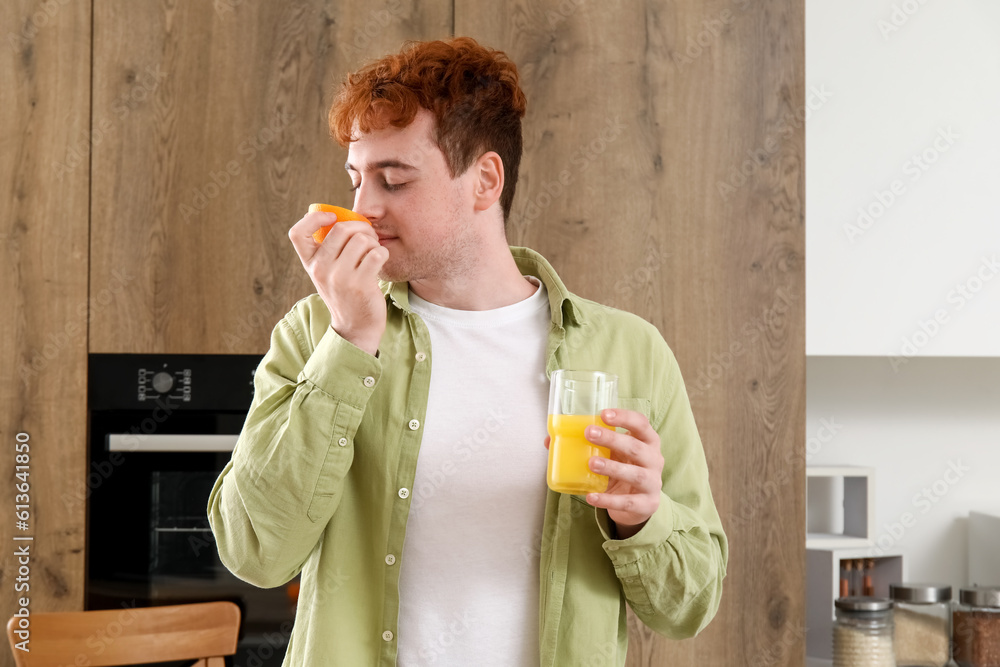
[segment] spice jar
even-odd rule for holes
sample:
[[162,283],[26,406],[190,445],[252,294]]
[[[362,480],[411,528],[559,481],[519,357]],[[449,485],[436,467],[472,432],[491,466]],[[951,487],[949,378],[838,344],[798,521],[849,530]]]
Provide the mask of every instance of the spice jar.
[[889,589],[894,605],[894,649],[898,667],[946,667],[950,662],[951,616],[952,590],[950,586],[934,584],[892,584]]
[[1000,587],[973,587],[960,589],[960,603],[953,612],[953,637],[954,659],[960,667],[1000,667]]
[[835,602],[836,617],[833,629],[833,667],[895,667],[896,663],[893,648],[893,604],[891,600],[883,598],[861,597],[838,598]]

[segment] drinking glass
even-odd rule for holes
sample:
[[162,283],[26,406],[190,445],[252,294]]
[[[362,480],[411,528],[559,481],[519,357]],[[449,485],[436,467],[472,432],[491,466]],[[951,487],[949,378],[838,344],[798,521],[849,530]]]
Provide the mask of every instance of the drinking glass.
[[590,425],[609,426],[600,419],[601,410],[617,407],[617,376],[606,372],[585,370],[556,370],[551,374],[548,416],[548,431],[550,438],[547,474],[547,484],[553,491],[575,494],[606,491],[609,477],[592,472],[589,467],[589,460],[592,455],[610,459],[610,449],[589,442],[584,435],[586,427]]

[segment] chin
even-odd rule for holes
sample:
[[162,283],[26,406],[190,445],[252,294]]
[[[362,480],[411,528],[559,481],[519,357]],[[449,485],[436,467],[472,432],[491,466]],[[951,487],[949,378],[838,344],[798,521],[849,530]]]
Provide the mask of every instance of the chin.
[[388,282],[405,282],[409,279],[405,271],[400,267],[391,264],[391,260],[387,264],[383,266],[379,273],[379,279]]

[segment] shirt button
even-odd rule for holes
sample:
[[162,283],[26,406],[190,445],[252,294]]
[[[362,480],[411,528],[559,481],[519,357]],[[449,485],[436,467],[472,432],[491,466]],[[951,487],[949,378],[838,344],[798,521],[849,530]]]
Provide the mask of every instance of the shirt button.
[[406,488],[403,488],[399,489],[398,494],[400,498],[404,499],[408,498],[409,494],[409,490]]
[[384,641],[388,642],[392,641],[393,637],[393,633],[387,630],[382,633],[382,637]]
[[408,426],[410,430],[417,430],[419,427],[420,423],[417,419],[413,419],[409,421]]
[[385,556],[385,561],[387,565],[392,565],[394,564],[396,560],[394,555],[393,554],[389,554]]
[[343,447],[347,445],[348,443],[347,439],[345,437],[341,437],[338,442],[339,446]]
[[365,386],[370,388],[370,387],[374,386],[375,382],[375,381],[374,377],[370,376],[368,376],[364,378],[363,382]]
[[426,358],[426,354],[423,352],[420,352],[416,353],[415,357],[418,362],[423,362]]

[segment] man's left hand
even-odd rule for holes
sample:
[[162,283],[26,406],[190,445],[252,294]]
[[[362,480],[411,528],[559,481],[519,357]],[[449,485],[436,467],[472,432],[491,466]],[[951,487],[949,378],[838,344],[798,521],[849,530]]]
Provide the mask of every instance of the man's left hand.
[[610,477],[606,493],[588,493],[585,500],[593,506],[605,508],[616,527],[619,539],[625,539],[637,533],[659,507],[662,488],[662,474],[664,463],[659,435],[650,425],[647,417],[641,413],[623,409],[607,409],[602,411],[601,418],[608,426],[628,429],[626,434],[598,426],[588,426],[584,434],[588,441],[610,450],[611,460],[593,455],[588,461],[591,471]]

